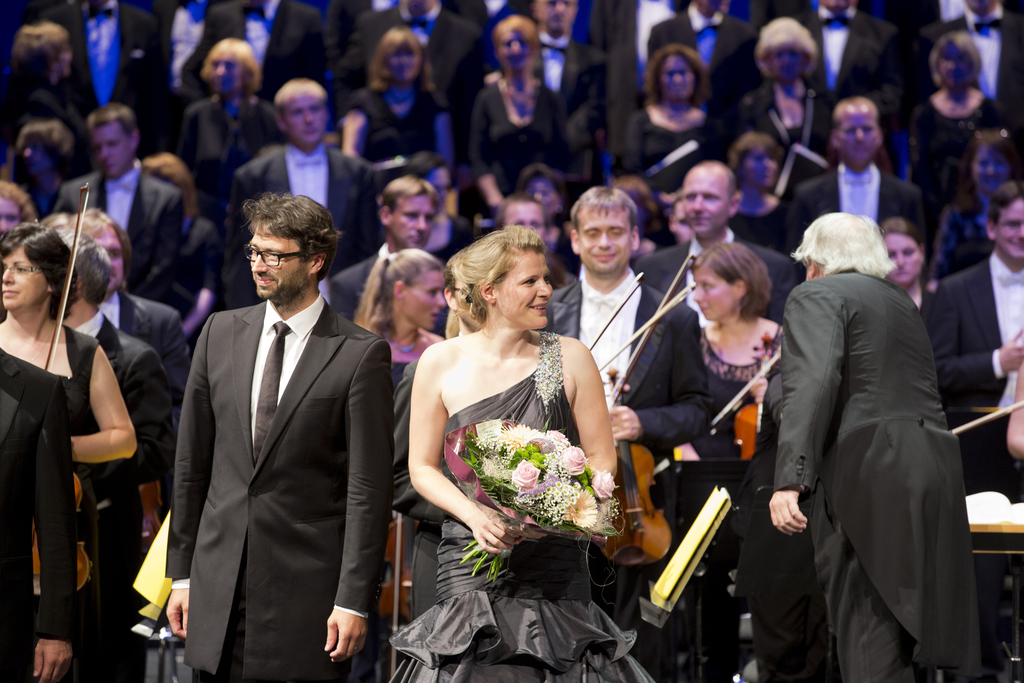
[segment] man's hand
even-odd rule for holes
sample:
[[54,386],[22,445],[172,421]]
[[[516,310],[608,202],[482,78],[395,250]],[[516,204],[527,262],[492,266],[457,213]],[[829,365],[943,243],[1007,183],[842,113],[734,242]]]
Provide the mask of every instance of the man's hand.
[[184,641],[187,634],[189,602],[189,589],[177,589],[172,590],[168,598],[166,611],[173,634]]
[[1005,374],[1019,370],[1024,360],[1024,329],[1010,341],[999,349],[999,362]]
[[39,683],[52,683],[61,679],[69,669],[72,657],[72,649],[70,640],[62,639],[41,637],[36,645],[33,672],[33,677],[38,677]]
[[330,653],[331,660],[336,663],[344,661],[362,649],[367,632],[366,619],[342,610],[333,609],[327,623],[327,639],[324,650]]
[[807,520],[800,510],[798,503],[801,487],[795,486],[782,489],[775,492],[770,502],[770,509],[773,525],[783,533],[789,535],[803,531],[807,525]]
[[612,432],[613,438],[617,441],[621,440],[632,441],[638,440],[643,434],[643,428],[635,412],[630,408],[623,406],[617,406],[610,409]]

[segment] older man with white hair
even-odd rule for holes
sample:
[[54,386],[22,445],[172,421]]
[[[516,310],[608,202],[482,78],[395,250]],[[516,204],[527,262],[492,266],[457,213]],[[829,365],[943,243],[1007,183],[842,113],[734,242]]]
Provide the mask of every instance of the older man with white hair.
[[[774,526],[789,535],[810,526],[815,548],[815,563],[837,638],[840,667],[844,681],[915,681],[916,669],[931,665],[971,675],[980,671],[978,613],[958,440],[948,432],[940,402],[930,342],[915,304],[900,287],[883,278],[892,267],[877,223],[865,217],[833,212],[812,222],[793,256],[807,267],[808,281],[793,289],[785,308],[782,359],[783,409],[771,511]],[[798,499],[810,494],[813,504],[809,521],[798,509]]]

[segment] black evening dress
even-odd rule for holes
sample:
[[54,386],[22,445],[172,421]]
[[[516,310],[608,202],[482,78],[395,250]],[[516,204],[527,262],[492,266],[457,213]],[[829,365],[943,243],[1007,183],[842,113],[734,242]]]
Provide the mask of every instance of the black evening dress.
[[[681,187],[684,179],[689,170],[702,161],[724,159],[721,147],[722,128],[714,119],[707,118],[702,126],[680,132],[674,132],[656,125],[652,122],[645,108],[632,113],[627,125],[625,154],[623,160],[623,168],[625,172],[643,177],[655,192],[677,192]],[[673,160],[669,155],[674,153],[681,155]]]
[[[390,639],[393,646],[408,657],[392,679],[393,683],[442,683],[452,681],[487,681],[491,683],[546,681],[582,682],[653,681],[628,653],[634,642],[635,632],[623,632],[591,599],[585,540],[549,536],[523,542],[513,549],[505,571],[492,583],[482,572],[472,577],[472,563],[461,564],[465,546],[474,539],[470,529],[450,517],[443,523],[438,558],[436,605]],[[536,428],[562,430],[573,443],[578,443],[578,434],[561,381],[561,350],[559,336],[541,332],[541,358],[535,373],[505,390],[452,414],[445,427],[446,435],[487,419],[504,419]]]
[[750,216],[739,213],[729,220],[729,226],[738,238],[785,253],[786,229],[785,219],[790,205],[783,201],[773,210],[763,216]]
[[367,127],[363,157],[371,163],[385,160],[398,156],[410,156],[416,152],[436,150],[435,127],[435,117],[448,110],[434,93],[418,93],[412,106],[406,116],[398,117],[389,107],[382,94],[364,87],[354,93],[349,102],[349,111],[358,109],[367,116]]

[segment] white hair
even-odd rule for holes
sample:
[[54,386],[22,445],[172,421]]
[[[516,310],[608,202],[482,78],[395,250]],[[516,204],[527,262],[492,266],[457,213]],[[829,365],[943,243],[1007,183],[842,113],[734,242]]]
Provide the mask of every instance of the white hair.
[[843,213],[832,213],[821,216],[808,227],[798,248],[792,253],[792,257],[809,268],[813,264],[820,275],[826,276],[848,271],[852,271],[884,278],[893,268],[880,228],[876,222],[867,217]]

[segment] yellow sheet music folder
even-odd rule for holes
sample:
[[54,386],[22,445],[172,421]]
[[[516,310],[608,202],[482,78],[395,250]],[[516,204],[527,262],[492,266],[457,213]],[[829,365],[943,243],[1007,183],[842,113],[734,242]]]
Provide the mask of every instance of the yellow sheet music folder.
[[140,571],[133,585],[138,592],[151,603],[162,609],[165,604],[171,590],[172,579],[166,578],[166,565],[168,532],[170,524],[170,511],[162,524],[160,529],[147,554]]
[[651,602],[662,609],[671,610],[700,560],[703,556],[731,506],[731,499],[727,489],[715,487],[699,514],[675,552],[665,570],[651,591]]

